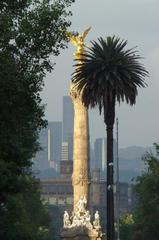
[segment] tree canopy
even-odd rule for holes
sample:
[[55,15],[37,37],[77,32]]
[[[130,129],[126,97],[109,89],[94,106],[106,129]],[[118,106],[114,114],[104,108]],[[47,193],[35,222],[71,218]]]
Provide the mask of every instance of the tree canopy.
[[[59,54],[59,50],[66,47],[67,40],[62,29],[66,29],[70,24],[68,17],[72,14],[66,8],[71,5],[72,0],[56,1],[45,0],[41,1],[21,0],[7,0],[0,3],[0,166],[0,176],[2,179],[0,187],[1,193],[0,202],[5,200],[5,192],[17,192],[21,187],[18,182],[17,176],[29,171],[32,163],[30,160],[34,155],[38,148],[38,143],[37,139],[39,130],[47,124],[44,118],[44,107],[41,102],[40,93],[44,84],[43,80],[46,72],[52,70],[53,66],[50,60],[50,55],[55,56]],[[12,186],[14,181],[16,189]],[[8,174],[11,170],[12,174]]]
[[[139,230],[142,234],[143,239],[146,240],[150,239],[155,240],[159,238],[159,160],[156,155],[151,152],[147,152],[143,158],[144,162],[145,162],[146,168],[145,172],[140,176],[137,179],[136,189],[138,196],[138,202],[137,206],[134,217],[135,216],[134,220],[135,220],[136,229]],[[158,143],[157,145],[156,143],[156,152],[159,147]]]
[[[159,181],[159,160],[156,153],[148,152],[143,156],[143,160],[145,163],[145,169],[141,176],[137,176],[135,187],[137,195],[137,203],[135,208],[131,214],[121,217],[120,226],[120,236],[122,240],[146,240],[150,239],[155,240],[159,238]],[[125,221],[128,215],[132,217],[132,221]],[[154,144],[155,146],[156,152],[158,152],[159,144]]]
[[[41,100],[40,93],[44,84],[44,79],[46,72],[50,72],[53,68],[55,60],[54,57],[60,53],[60,49],[64,49],[67,45],[67,40],[64,32],[71,24],[70,19],[71,13],[68,8],[74,0],[4,0],[0,2],[0,193],[0,202],[1,222],[10,223],[10,228],[14,234],[7,239],[11,239],[23,239],[18,232],[22,230],[24,224],[27,228],[26,224],[31,218],[28,214],[32,211],[28,194],[32,200],[39,197],[39,201],[40,207],[35,208],[37,216],[40,209],[43,208],[38,191],[38,185],[31,172],[32,159],[39,148],[38,135],[41,128],[45,127],[47,122],[44,118],[44,106]],[[0,238],[6,240],[9,233],[7,226],[2,224],[0,227]],[[28,227],[37,225],[32,221]],[[50,61],[50,55],[53,60],[53,62]],[[10,220],[14,214],[14,220]],[[38,234],[37,230],[32,232],[34,232]],[[2,225],[4,230],[2,232]],[[14,223],[17,223],[16,227]]]
[[91,41],[91,46],[86,48],[85,53],[81,55],[80,63],[75,64],[76,68],[73,74],[73,82],[77,87],[79,91],[82,91],[82,96],[84,104],[88,107],[89,106],[94,107],[98,105],[101,111],[101,108],[106,109],[114,99],[119,102],[125,101],[131,105],[135,104],[138,91],[138,87],[146,87],[145,78],[148,74],[148,73],[143,65],[138,61],[142,58],[137,54],[137,52],[134,48],[130,49],[126,49],[127,41],[123,40],[118,37],[112,36],[104,38],[100,37],[97,41]]

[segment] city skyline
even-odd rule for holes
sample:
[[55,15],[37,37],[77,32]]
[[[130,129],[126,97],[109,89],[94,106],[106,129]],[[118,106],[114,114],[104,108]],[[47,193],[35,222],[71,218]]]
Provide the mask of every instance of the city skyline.
[[[157,10],[159,6],[159,2],[152,0],[141,1],[118,1],[115,8],[113,2],[101,0],[100,4],[96,1],[93,2],[89,0],[87,2],[82,0],[73,4],[71,8],[73,13],[71,30],[75,30],[81,32],[88,26],[93,26],[85,43],[90,45],[90,40],[95,40],[101,36],[116,35],[128,41],[128,47],[130,48],[136,46],[139,53],[144,59],[140,59],[143,62],[150,74],[150,78],[146,80],[148,87],[139,91],[136,105],[134,107],[126,106],[126,104],[117,105],[117,115],[119,119],[119,146],[123,147],[135,145],[140,146],[149,146],[158,141],[159,130],[158,125],[159,112],[156,106],[158,99],[159,82],[158,79],[158,61],[159,55],[157,23],[158,18]],[[69,95],[69,87],[72,71],[73,73],[73,52],[75,51],[74,47],[69,44],[67,49],[61,52],[60,56],[56,59],[52,60],[56,62],[55,70],[50,74],[48,74],[45,80],[45,87],[42,96],[44,102],[47,103],[46,114],[46,118],[50,121],[58,121],[62,119],[62,96]],[[99,116],[98,108],[93,110],[89,111],[90,121],[90,138],[91,142],[100,137],[105,137],[105,128],[103,118],[103,116]],[[84,13],[82,20],[79,15],[79,11]],[[88,12],[89,7],[93,10]]]
[[[67,163],[70,170],[70,165],[72,161],[70,161],[68,147],[69,143],[62,141],[62,128],[63,122],[48,122],[48,127],[40,132],[39,138],[39,142],[42,148],[36,155],[34,162],[34,170],[35,174],[43,173],[37,176],[41,178],[46,177],[51,178],[49,177],[55,178],[59,174],[60,168],[66,169]],[[148,151],[154,152],[154,149],[150,147],[149,148],[137,147],[130,146],[125,148],[119,148],[120,174],[121,172],[120,178],[122,182],[130,182],[144,170],[144,162],[141,160],[143,155]],[[91,171],[94,169],[100,169],[101,173],[101,178],[105,180],[106,174],[106,138],[96,138],[92,145],[90,145],[90,167]],[[116,142],[116,141],[114,138],[114,169],[116,173]],[[48,171],[52,169],[52,172]],[[114,176],[116,180],[116,174]]]

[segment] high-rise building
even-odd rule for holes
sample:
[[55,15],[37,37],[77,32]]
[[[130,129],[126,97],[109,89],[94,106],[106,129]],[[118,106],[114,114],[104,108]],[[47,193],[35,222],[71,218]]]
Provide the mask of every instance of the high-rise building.
[[63,96],[63,142],[68,142],[68,158],[69,160],[73,160],[73,136],[74,118],[74,114],[73,105],[70,97],[68,96]]
[[68,161],[69,160],[68,147],[68,142],[62,142],[62,159],[60,160],[64,161]]
[[62,122],[49,122],[48,125],[48,159],[50,163],[50,167],[51,167],[58,171],[60,166],[61,157],[61,153],[62,137]]
[[71,178],[73,170],[73,161],[61,161],[60,166],[60,177],[63,178],[68,178],[66,177]]
[[38,170],[44,170],[49,168],[48,153],[48,133],[47,129],[42,129],[39,135],[39,139],[40,149],[41,147],[40,151],[38,151],[34,159],[34,164],[33,169]]
[[90,160],[89,158],[90,164],[90,170],[92,170],[96,168],[95,155],[94,150],[94,146],[93,149],[90,143],[89,150],[89,156]]
[[[93,167],[98,169],[99,168],[101,172],[101,177],[104,178],[106,177],[106,173],[107,157],[107,140],[104,138],[97,138],[94,145],[94,158]],[[114,179],[116,179],[116,163],[117,145],[116,140],[113,140],[113,151],[114,167]]]
[[51,167],[58,171],[60,167],[61,155],[62,135],[62,122],[50,122],[49,121],[48,126],[46,129],[42,129],[39,136],[39,141],[41,149],[36,155],[35,159],[34,160],[35,164],[34,165],[35,169],[42,171]]
[[94,164],[95,168],[99,168],[101,171],[105,171],[106,167],[106,139],[104,138],[99,138],[97,139],[96,140],[94,146],[94,154],[95,158],[94,162],[95,160]]

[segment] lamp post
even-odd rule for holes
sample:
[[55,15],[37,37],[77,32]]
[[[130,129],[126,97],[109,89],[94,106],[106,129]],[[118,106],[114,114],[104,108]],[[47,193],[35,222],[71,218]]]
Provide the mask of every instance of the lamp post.
[[119,146],[118,131],[118,118],[116,118],[116,139],[117,143],[116,154],[116,167],[117,171],[116,178],[116,207],[117,215],[116,213],[117,219],[117,240],[120,240],[120,229],[119,225],[120,213],[120,191],[119,176],[119,156],[118,152]]

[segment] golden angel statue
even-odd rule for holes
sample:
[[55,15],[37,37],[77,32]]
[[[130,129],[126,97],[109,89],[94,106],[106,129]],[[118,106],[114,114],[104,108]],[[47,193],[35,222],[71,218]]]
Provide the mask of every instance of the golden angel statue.
[[76,37],[76,35],[71,33],[72,32],[66,32],[66,35],[71,42],[77,47],[76,50],[75,54],[76,58],[76,59],[80,59],[82,58],[82,54],[84,54],[84,40],[86,37],[91,28],[92,27],[87,28],[82,34],[78,34]]

